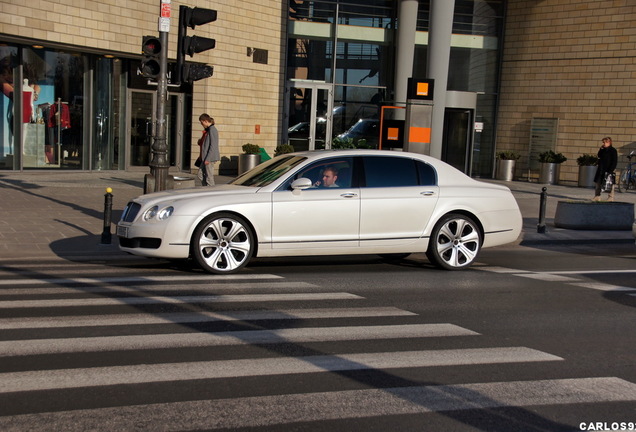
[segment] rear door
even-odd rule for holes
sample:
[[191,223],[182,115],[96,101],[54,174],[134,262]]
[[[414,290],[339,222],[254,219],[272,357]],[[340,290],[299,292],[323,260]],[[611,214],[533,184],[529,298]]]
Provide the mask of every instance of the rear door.
[[360,189],[360,236],[361,246],[386,246],[410,243],[421,237],[438,201],[439,189],[436,183],[436,173],[432,166],[421,161],[396,154],[396,156],[363,156],[364,181]]

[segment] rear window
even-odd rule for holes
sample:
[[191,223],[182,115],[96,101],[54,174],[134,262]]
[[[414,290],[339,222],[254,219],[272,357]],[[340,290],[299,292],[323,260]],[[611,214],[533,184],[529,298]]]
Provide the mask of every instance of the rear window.
[[436,184],[436,177],[434,169],[429,165],[423,162],[408,158],[402,157],[369,156],[363,158],[364,162],[365,182],[366,187],[400,187],[409,186],[432,185]]

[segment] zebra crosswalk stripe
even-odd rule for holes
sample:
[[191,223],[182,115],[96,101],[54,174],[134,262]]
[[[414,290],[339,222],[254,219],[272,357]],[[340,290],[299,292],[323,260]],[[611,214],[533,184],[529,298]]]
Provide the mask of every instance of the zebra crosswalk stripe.
[[18,344],[13,341],[0,341],[0,357],[79,352],[100,352],[120,350],[130,350],[195,347],[227,346],[234,345],[340,341],[403,338],[473,336],[479,334],[451,324],[414,324],[410,325],[327,327],[237,331],[206,333],[199,332],[193,333],[160,334],[57,339],[23,340]]
[[112,431],[115,425],[141,425],[150,418],[156,430],[182,430],[185,424],[191,430],[232,429],[281,425],[293,423],[397,415],[422,414],[434,412],[485,409],[508,407],[555,406],[573,404],[632,401],[636,401],[636,385],[615,377],[598,377],[526,381],[479,383],[455,385],[420,386],[261,396],[230,399],[202,400],[107,408],[89,409],[20,415],[9,417],[0,417],[0,429],[6,432],[29,430],[48,430],[54,424],[56,429],[68,432],[99,431]]
[[354,370],[466,365],[556,361],[563,360],[562,358],[525,347],[507,347],[503,348],[485,348],[398,352],[389,352],[274,358],[153,364],[35,371],[7,373],[0,374],[0,393],[7,393],[25,391],[62,389],[112,385],[135,384],[204,379],[229,378],[343,371]]
[[415,316],[415,313],[393,307],[359,307],[357,308],[319,308],[299,309],[247,310],[216,312],[200,310],[195,313],[189,312],[141,314],[137,313],[109,315],[71,316],[58,316],[31,318],[0,318],[0,330],[17,329],[71,328],[78,327],[117,326],[149,325],[154,324],[180,324],[222,321],[290,320],[303,319],[358,318],[383,317],[394,317]]
[[70,307],[106,306],[121,305],[177,304],[194,303],[220,303],[235,302],[296,301],[342,300],[361,299],[362,297],[353,294],[336,292],[334,293],[300,293],[266,294],[226,295],[204,295],[182,296],[167,296],[100,298],[70,299],[23,300],[0,301],[0,309],[39,308]]

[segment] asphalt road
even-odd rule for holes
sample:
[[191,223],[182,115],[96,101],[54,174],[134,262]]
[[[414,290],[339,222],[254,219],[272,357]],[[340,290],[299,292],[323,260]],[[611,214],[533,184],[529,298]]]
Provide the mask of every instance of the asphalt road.
[[137,258],[98,258],[92,261],[42,260],[36,270],[27,259],[8,259],[0,267],[0,428],[4,431],[45,430],[174,430],[387,431],[558,431],[599,430],[598,425],[636,427],[636,359],[634,345],[636,295],[635,268],[636,252],[630,244],[532,248],[517,246],[484,250],[477,265],[467,271],[449,272],[432,268],[423,256],[415,255],[400,263],[386,263],[375,257],[311,258],[257,260],[241,274],[229,277],[210,276],[190,267]]

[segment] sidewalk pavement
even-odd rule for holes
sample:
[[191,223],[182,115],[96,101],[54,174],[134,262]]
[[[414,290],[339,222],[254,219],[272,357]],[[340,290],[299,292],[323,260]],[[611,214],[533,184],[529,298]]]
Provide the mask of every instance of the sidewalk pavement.
[[[52,172],[0,172],[0,259],[4,261],[17,260],[27,260],[39,257],[59,257],[72,260],[93,259],[128,256],[119,251],[114,228],[128,200],[143,193],[145,172],[123,172],[119,171],[81,172],[58,171]],[[594,190],[585,188],[512,181],[482,180],[488,182],[502,184],[510,188],[518,202],[524,219],[523,230],[518,243],[525,245],[550,244],[624,243],[635,241],[630,231],[587,231],[562,229],[554,227],[554,217],[558,200],[590,200]],[[102,242],[106,187],[112,188],[112,208],[111,243]],[[546,233],[538,233],[537,226],[539,221],[540,199],[543,186],[547,188]],[[636,191],[615,193],[616,201],[636,203]],[[217,184],[226,183],[231,177],[216,177]]]

